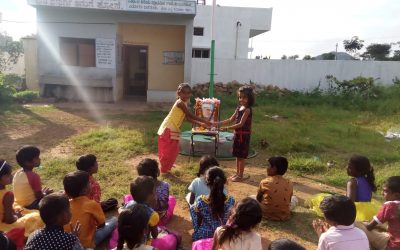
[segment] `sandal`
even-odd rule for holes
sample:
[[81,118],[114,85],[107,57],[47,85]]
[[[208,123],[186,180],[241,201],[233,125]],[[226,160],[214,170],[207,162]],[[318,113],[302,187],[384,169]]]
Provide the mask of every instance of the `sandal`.
[[231,179],[232,182],[241,182],[250,178],[250,177],[249,175],[239,176],[237,175],[236,177]]

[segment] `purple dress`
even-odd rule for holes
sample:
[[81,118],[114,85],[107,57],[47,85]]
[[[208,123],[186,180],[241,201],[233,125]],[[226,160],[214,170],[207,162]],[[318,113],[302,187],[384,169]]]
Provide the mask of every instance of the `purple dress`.
[[372,197],[372,190],[370,185],[367,180],[364,176],[360,176],[362,177],[356,177],[357,185],[357,195],[356,202],[370,202]]
[[165,214],[168,209],[169,191],[169,185],[167,182],[161,181],[159,185],[157,186],[155,191],[156,195],[156,199],[157,203],[155,209],[156,212],[160,214],[160,218],[162,218]]
[[[250,139],[252,120],[252,110],[250,107],[250,113],[247,118],[245,123],[242,128],[235,129],[234,134],[234,138],[233,149],[232,153],[234,157],[246,159],[248,156],[250,144]],[[246,109],[240,110],[240,106],[238,106],[236,110],[237,114],[235,121],[237,125],[238,122],[239,124]]]

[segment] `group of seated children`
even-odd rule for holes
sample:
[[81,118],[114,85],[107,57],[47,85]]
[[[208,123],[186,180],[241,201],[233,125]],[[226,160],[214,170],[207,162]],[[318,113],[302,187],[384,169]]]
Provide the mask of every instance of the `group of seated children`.
[[[44,249],[93,249],[106,239],[110,238],[109,249],[158,249],[163,250],[178,249],[181,239],[180,234],[165,227],[172,216],[176,201],[169,191],[169,184],[158,179],[160,172],[157,161],[152,159],[144,159],[137,166],[138,176],[130,183],[130,194],[123,197],[124,203],[117,216],[107,219],[104,212],[117,207],[115,198],[102,202],[100,185],[93,176],[98,170],[97,158],[93,155],[82,155],[76,162],[77,171],[66,174],[63,180],[64,191],[55,193],[50,189],[41,186],[40,176],[31,170],[40,165],[40,150],[32,146],[23,146],[16,154],[17,161],[21,168],[12,177],[12,167],[4,160],[0,160],[0,230],[6,233],[0,235],[0,249],[15,249],[15,246],[29,250]],[[293,184],[283,176],[288,168],[288,162],[286,158],[279,156],[268,158],[267,177],[261,181],[256,196],[243,199],[235,204],[235,200],[226,189],[227,177],[215,158],[210,156],[203,156],[200,160],[198,175],[189,186],[190,192],[186,198],[194,230],[192,249],[221,249],[228,250],[243,249],[262,250],[261,238],[255,229],[262,219],[285,221],[290,219],[290,210],[293,191]],[[318,206],[318,211],[325,217],[325,221],[317,220],[312,223],[319,236],[318,249],[369,249],[370,244],[378,249],[400,249],[400,176],[391,177],[384,183],[383,192],[386,201],[369,223],[355,222],[358,212],[357,202],[369,202],[375,189],[373,170],[367,158],[360,156],[354,156],[349,160],[348,173],[352,178],[347,185],[347,195],[324,195]],[[272,241],[269,248],[274,250],[287,249],[306,249],[295,242],[285,239]],[[388,233],[382,233],[375,230],[378,225],[388,221]],[[6,186],[13,183],[13,192],[7,191]],[[21,234],[29,237],[25,242]]]

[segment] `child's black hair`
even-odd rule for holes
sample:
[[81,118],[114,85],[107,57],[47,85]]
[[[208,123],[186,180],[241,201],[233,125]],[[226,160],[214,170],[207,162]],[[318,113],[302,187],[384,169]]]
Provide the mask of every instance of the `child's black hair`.
[[68,211],[68,210],[70,206],[68,198],[64,195],[59,193],[54,193],[43,197],[39,203],[39,208],[40,216],[44,223],[48,226],[56,225],[58,217],[64,212]]
[[279,175],[283,175],[286,173],[288,166],[288,162],[286,158],[281,156],[273,156],[268,159],[268,161],[271,167],[276,167],[277,169],[277,174]]
[[92,154],[87,154],[79,157],[76,162],[76,166],[78,170],[83,170],[81,171],[89,172],[92,167],[94,167],[95,164],[97,160],[96,156]]
[[254,89],[250,86],[243,86],[239,88],[237,94],[240,95],[240,93],[244,94],[247,98],[248,99],[248,103],[247,103],[249,107],[251,107],[253,106],[255,102],[255,98],[253,90]]
[[226,197],[224,193],[224,186],[227,180],[224,172],[221,168],[217,167],[212,167],[206,171],[206,182],[208,187],[210,187],[209,203],[210,205],[212,214],[214,218],[222,218],[224,214],[224,206]]
[[206,155],[202,156],[199,162],[199,170],[197,174],[198,178],[199,177],[205,174],[206,171],[211,167],[215,166],[219,166],[219,164],[217,160],[214,156],[209,155]]
[[2,232],[0,232],[0,249],[5,250],[17,250],[17,249],[16,245],[14,241],[7,237],[7,235]]
[[130,190],[131,194],[135,201],[139,203],[143,203],[146,202],[147,198],[154,192],[154,188],[155,184],[153,178],[148,176],[139,176],[131,183],[130,188]]
[[365,176],[366,179],[370,186],[372,191],[376,193],[377,189],[375,182],[375,179],[374,170],[370,163],[369,159],[367,157],[359,155],[354,155],[349,159],[349,164],[354,167],[357,172],[358,172],[360,176]]
[[271,242],[268,248],[268,250],[306,250],[306,248],[295,242],[291,240],[287,239],[278,239]]
[[1,159],[0,160],[0,178],[5,175],[7,175],[12,173],[12,166],[8,164],[5,160]]
[[88,186],[89,180],[89,175],[86,171],[79,170],[74,172],[66,174],[63,180],[64,189],[66,193],[69,197],[74,198],[78,197],[82,195],[82,191]]
[[145,158],[138,164],[137,169],[136,167],[139,176],[149,176],[153,178],[153,179],[157,179],[157,178],[159,174],[159,168],[158,163],[156,160],[148,158]]
[[141,204],[137,203],[128,209],[124,210],[119,214],[118,221],[118,231],[119,235],[117,247],[117,250],[122,250],[124,246],[125,241],[127,243],[128,249],[133,249],[139,247],[142,243],[144,235],[144,232],[148,224],[149,218],[150,216],[145,206]]
[[241,232],[249,231],[262,221],[262,212],[261,208],[259,204],[255,199],[250,198],[246,198],[239,202],[234,211],[233,217],[231,220],[231,224],[223,226],[225,230],[224,229],[222,233],[219,237],[218,242],[219,245],[222,245],[226,240],[230,241],[239,236]]
[[384,186],[392,192],[395,193],[400,193],[400,176],[394,176],[390,177],[385,181]]
[[343,225],[348,226],[354,223],[356,216],[356,210],[355,203],[350,199],[346,196],[342,195],[334,195],[330,196],[326,196],[320,204],[320,210],[324,213],[325,218],[338,224],[339,225]]
[[19,149],[16,153],[16,160],[19,165],[23,168],[25,167],[25,163],[28,162],[32,161],[34,158],[39,157],[40,153],[40,149],[34,146],[26,145]]
[[178,85],[177,92],[178,93],[180,93],[183,89],[188,88],[190,91],[191,89],[191,87],[189,83],[181,83]]

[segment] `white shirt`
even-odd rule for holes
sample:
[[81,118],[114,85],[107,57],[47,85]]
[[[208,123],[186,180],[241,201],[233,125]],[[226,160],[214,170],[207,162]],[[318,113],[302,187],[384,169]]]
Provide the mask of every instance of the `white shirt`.
[[318,246],[318,250],[369,250],[369,242],[367,237],[363,231],[357,228],[353,225],[347,226],[340,225],[331,227],[324,233],[320,235]]

